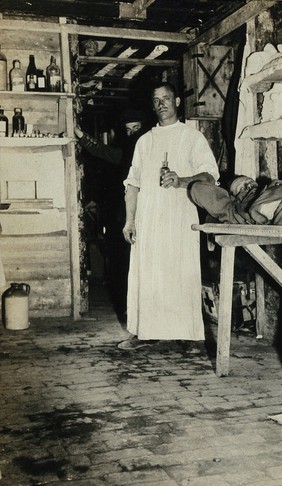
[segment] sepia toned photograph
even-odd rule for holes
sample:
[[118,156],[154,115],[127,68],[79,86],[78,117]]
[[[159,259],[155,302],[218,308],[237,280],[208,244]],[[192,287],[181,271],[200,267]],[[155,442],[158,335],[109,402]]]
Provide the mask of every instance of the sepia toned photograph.
[[0,0],[0,374],[1,394],[0,427],[0,486],[278,486],[282,486],[282,245],[282,0]]

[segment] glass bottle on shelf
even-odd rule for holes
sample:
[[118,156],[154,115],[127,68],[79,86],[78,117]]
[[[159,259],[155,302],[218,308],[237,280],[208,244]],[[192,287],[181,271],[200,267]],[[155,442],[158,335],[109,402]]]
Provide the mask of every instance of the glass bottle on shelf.
[[56,58],[53,56],[51,56],[50,65],[46,67],[47,85],[47,91],[52,92],[60,92],[61,88],[61,82],[60,69],[58,65],[56,63]]
[[68,93],[69,91],[69,85],[67,81],[65,79],[63,82],[63,87],[62,91],[65,93]]
[[20,108],[14,108],[14,114],[12,120],[12,128],[13,136],[20,136],[20,134],[24,132],[25,126],[25,120],[23,115],[22,114],[22,109]]
[[39,69],[37,73],[37,90],[41,92],[44,91],[46,91],[46,77],[43,72],[43,70]]
[[1,50],[1,44],[0,46],[0,91],[6,91],[7,89],[7,61],[6,57]]
[[0,108],[0,137],[8,137],[8,118],[5,116],[3,107],[1,105]]
[[21,92],[25,91],[25,77],[23,72],[21,68],[21,64],[19,60],[17,59],[13,61],[13,67],[10,71],[9,75],[10,81],[10,90],[12,91]]
[[28,82],[27,86],[27,90],[30,91],[36,91],[36,82],[35,77],[32,73],[31,75],[30,73]]
[[37,87],[37,69],[35,63],[35,59],[34,55],[30,55],[29,58],[29,64],[26,73],[26,82],[27,90],[30,91],[36,91]]

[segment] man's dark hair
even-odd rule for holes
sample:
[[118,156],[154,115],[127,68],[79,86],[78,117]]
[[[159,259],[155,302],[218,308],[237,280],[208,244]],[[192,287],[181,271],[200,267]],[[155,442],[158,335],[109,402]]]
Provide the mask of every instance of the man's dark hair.
[[151,96],[153,97],[154,93],[155,90],[161,88],[165,88],[172,93],[175,97],[175,98],[178,97],[177,91],[175,86],[172,83],[168,82],[159,82],[153,85],[151,92]]
[[122,124],[124,124],[132,122],[141,122],[142,125],[145,120],[145,115],[143,111],[142,110],[132,109],[126,109],[121,113],[120,120]]

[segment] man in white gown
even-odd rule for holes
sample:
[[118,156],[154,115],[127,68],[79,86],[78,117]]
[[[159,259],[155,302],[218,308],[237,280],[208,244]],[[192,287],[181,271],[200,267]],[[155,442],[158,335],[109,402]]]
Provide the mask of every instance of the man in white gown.
[[[216,162],[208,143],[201,132],[186,125],[178,120],[177,111],[180,101],[173,86],[168,83],[162,83],[155,88],[152,93],[153,108],[157,116],[159,123],[139,139],[136,145],[131,167],[127,178],[124,182],[126,189],[126,223],[123,231],[125,239],[131,244],[130,268],[128,280],[127,327],[131,337],[118,345],[122,349],[132,349],[143,346],[147,340],[188,340],[195,341],[204,340],[204,326],[202,317],[199,233],[191,230],[191,225],[198,222],[197,208],[187,199],[186,190],[188,183],[197,178],[217,180],[219,176]],[[163,178],[160,186],[160,166],[167,155],[169,170]]]

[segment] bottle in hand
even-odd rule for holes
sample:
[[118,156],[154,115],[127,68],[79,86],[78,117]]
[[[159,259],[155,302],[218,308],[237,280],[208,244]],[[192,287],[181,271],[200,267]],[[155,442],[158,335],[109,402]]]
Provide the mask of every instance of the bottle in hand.
[[160,169],[160,185],[162,188],[162,183],[163,177],[166,173],[170,171],[169,167],[168,166],[168,154],[169,153],[165,152],[164,161],[163,159],[162,165]]

